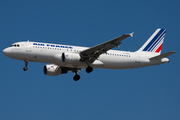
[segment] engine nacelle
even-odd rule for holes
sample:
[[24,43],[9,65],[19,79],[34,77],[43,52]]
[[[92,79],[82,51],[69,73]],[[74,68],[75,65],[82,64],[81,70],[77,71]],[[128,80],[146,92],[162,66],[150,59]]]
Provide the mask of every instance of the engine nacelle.
[[79,54],[73,53],[62,53],[62,61],[66,63],[75,63],[79,62],[81,58]]
[[65,70],[64,70],[59,66],[53,64],[51,65],[45,65],[44,68],[44,74],[52,76],[54,76],[66,73],[69,71]]

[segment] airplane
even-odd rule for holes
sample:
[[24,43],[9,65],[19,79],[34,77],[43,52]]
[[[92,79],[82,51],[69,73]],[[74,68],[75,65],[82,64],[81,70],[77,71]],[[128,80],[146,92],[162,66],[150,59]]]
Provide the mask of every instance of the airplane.
[[65,74],[69,71],[71,71],[75,74],[73,78],[75,82],[80,79],[80,75],[78,74],[82,69],[86,69],[86,73],[91,73],[94,68],[115,69],[126,69],[143,67],[162,64],[163,63],[168,63],[169,61],[167,57],[171,55],[177,51],[166,52],[168,53],[161,54],[162,47],[165,37],[166,29],[162,29],[158,28],[151,36],[140,49],[134,52],[114,50],[111,50],[112,48],[117,47],[121,44],[124,39],[130,36],[133,37],[133,33],[128,34],[124,34],[121,36],[93,47],[84,47],[68,45],[56,44],[37,42],[30,42],[29,40],[25,42],[18,42],[14,43],[9,47],[4,49],[3,52],[4,55],[13,59],[22,60],[25,62],[25,67],[22,69],[26,72],[29,61],[34,62],[38,62],[49,63],[44,66],[43,70],[45,75],[56,76],[56,75]]

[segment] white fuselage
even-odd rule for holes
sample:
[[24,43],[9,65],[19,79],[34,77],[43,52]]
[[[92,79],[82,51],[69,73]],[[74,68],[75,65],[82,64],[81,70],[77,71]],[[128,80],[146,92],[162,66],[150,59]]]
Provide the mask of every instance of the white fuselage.
[[81,78],[78,74],[81,70],[85,68],[87,73],[91,73],[93,70],[93,68],[117,69],[123,69],[136,68],[148,66],[156,65],[169,62],[168,56],[174,54],[175,51],[168,52],[163,54],[161,54],[162,47],[166,30],[167,29],[162,29],[158,28],[144,44],[140,49],[135,52],[120,51],[116,50],[110,50],[117,47],[121,44],[124,39],[130,36],[133,37],[133,33],[127,34],[123,34],[123,35],[113,39],[97,45],[92,47],[83,47],[67,45],[56,44],[36,42],[18,42],[13,44],[9,47],[3,50],[3,54],[8,57],[19,60],[23,60],[25,63],[24,71],[27,71],[28,67],[28,61],[50,63],[49,65],[44,65],[43,70],[45,75],[56,76],[54,75],[66,74],[69,70],[75,74],[73,78],[75,82]]
[[[78,54],[82,51],[86,49],[88,49],[88,47],[81,47],[68,45],[52,44],[48,43],[32,42],[19,42],[15,44],[17,44],[20,46],[15,46],[9,47],[3,50],[3,52],[6,56],[14,59],[31,61],[36,62],[50,63],[55,64],[59,66],[65,67],[80,68],[87,68],[88,64],[85,62],[77,61],[79,62],[73,62],[69,63],[63,62],[61,57],[62,53],[73,53]],[[169,59],[165,58],[164,58],[160,60],[150,60],[149,58],[158,55],[146,52],[130,52],[124,51],[110,50],[106,52],[108,53],[101,54],[98,58],[98,59],[94,61],[91,65],[94,68],[118,69],[122,69],[135,68],[149,66],[169,62]]]

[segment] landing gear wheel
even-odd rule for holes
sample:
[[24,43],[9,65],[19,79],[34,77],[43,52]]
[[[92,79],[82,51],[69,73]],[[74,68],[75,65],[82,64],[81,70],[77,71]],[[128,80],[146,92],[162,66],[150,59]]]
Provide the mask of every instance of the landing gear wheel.
[[76,74],[73,78],[75,80],[73,81],[78,81],[80,78],[80,76]]
[[29,68],[25,67],[23,69],[24,71],[28,71],[26,70]]
[[25,61],[25,68],[24,66],[23,70],[26,71],[28,70],[27,65],[28,65],[28,61],[27,60],[23,60]]
[[90,66],[89,65],[86,69],[86,72],[89,73],[93,71],[93,68]]

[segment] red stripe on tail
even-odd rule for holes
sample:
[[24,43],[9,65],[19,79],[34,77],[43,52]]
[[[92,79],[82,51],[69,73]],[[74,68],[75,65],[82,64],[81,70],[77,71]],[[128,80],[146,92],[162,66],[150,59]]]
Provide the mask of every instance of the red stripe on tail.
[[159,46],[159,47],[155,52],[159,53],[161,51],[163,43]]

